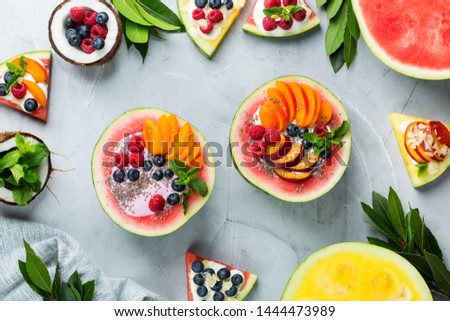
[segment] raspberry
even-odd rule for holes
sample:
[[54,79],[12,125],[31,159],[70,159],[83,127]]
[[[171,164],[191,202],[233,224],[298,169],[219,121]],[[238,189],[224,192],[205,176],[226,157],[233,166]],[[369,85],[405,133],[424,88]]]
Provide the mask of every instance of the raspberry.
[[277,142],[281,140],[281,137],[279,132],[274,128],[268,128],[265,133],[264,136],[264,141],[268,144],[272,144]]
[[218,9],[212,9],[208,14],[208,20],[212,22],[213,23],[218,23],[222,21],[223,20],[223,16],[222,12]]
[[142,137],[138,136],[132,136],[129,140],[128,144],[128,148],[130,152],[135,153],[139,153],[143,151],[144,149],[144,141]]
[[88,38],[85,39],[84,38],[80,45],[80,47],[85,53],[90,54],[95,51],[95,49],[92,44],[92,39]]
[[144,162],[144,158],[143,154],[139,153],[132,153],[129,158],[129,162],[130,164],[133,168],[137,168],[142,167]]
[[293,23],[293,21],[291,18],[288,22],[284,17],[280,17],[282,18],[278,21],[278,26],[284,30],[288,30],[292,27]]
[[96,24],[96,22],[97,12],[91,10],[87,10],[86,12],[85,10],[84,23],[85,24],[91,27]]
[[152,212],[160,212],[164,210],[165,205],[165,201],[164,197],[158,194],[155,194],[149,202],[149,207]]
[[259,125],[255,125],[250,128],[249,133],[250,138],[257,140],[259,140],[263,138],[266,130],[263,126]]
[[206,26],[200,26],[200,31],[204,33],[205,34],[209,34],[213,30],[213,26],[212,22],[208,21],[207,22]]
[[277,24],[275,20],[271,18],[268,17],[264,17],[262,22],[264,30],[269,31],[271,31],[277,28]]
[[295,5],[293,6],[297,5],[298,1],[296,0],[283,0],[283,4],[284,6]]
[[313,130],[316,135],[320,137],[324,137],[326,135],[327,131],[327,130],[326,126],[322,125],[318,125],[313,129],[315,130]]
[[265,153],[266,144],[264,141],[260,140],[257,140],[253,142],[253,143],[249,148],[248,150],[254,155],[258,157],[262,157]]
[[303,9],[297,12],[293,15],[292,16],[294,19],[300,22],[304,20],[306,16],[306,11],[307,10]]
[[18,99],[23,99],[26,94],[27,90],[27,86],[24,84],[17,83],[11,88],[11,92],[14,97]]
[[122,152],[117,154],[114,157],[114,165],[119,168],[121,169],[129,164],[129,159],[128,155]]
[[83,22],[83,21],[85,17],[85,9],[82,7],[74,7],[70,9],[70,17],[74,22],[78,23]]
[[91,38],[99,38],[106,39],[106,37],[108,33],[108,29],[106,25],[102,25],[96,24],[91,28]]
[[192,18],[197,21],[198,20],[203,19],[205,18],[205,14],[204,10],[200,8],[195,8],[197,9],[193,10],[192,14]]
[[281,0],[264,0],[264,6],[265,8],[280,7],[281,5]]

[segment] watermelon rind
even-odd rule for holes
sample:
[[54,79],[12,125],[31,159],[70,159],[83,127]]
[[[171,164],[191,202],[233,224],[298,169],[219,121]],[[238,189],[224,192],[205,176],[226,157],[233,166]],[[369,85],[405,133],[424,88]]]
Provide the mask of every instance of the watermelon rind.
[[[114,120],[104,131],[100,137],[93,150],[92,163],[92,177],[94,188],[100,203],[104,211],[113,221],[124,229],[132,233],[149,237],[155,237],[165,235],[174,232],[190,220],[196,213],[202,209],[209,199],[212,193],[215,181],[215,164],[210,147],[203,135],[191,123],[191,126],[201,146],[205,146],[203,154],[208,161],[208,165],[205,164],[199,174],[206,183],[208,187],[208,193],[205,197],[201,197],[197,194],[188,197],[188,212],[184,214],[181,204],[176,205],[177,208],[176,213],[169,213],[174,220],[173,224],[161,226],[156,225],[147,228],[144,224],[139,224],[138,220],[130,219],[132,217],[126,217],[109,202],[106,196],[109,192],[108,188],[104,182],[105,178],[100,171],[103,160],[103,149],[109,138],[117,127],[119,127],[122,121],[126,121],[133,117],[138,117],[141,121],[148,117],[150,118],[162,115],[168,116],[170,113],[161,109],[143,107],[145,108],[136,108],[124,113]],[[177,115],[176,116],[181,127],[186,121]],[[170,210],[175,212],[175,206]]]
[[[404,115],[405,114],[391,113],[390,117],[392,124],[406,169],[410,178],[412,184],[414,188],[420,187],[427,184],[432,182],[444,173],[450,165],[450,154],[447,155],[443,162],[435,163],[437,167],[437,172],[431,175],[426,172],[420,178],[417,174],[418,170],[415,165],[413,161],[406,150],[404,143],[404,133],[401,129],[402,124],[407,122],[414,121],[428,122],[428,120],[422,118]],[[449,130],[450,130],[450,125],[446,125]]]
[[[344,143],[341,152],[340,157],[347,166],[341,166],[333,173],[333,177],[320,186],[319,181],[316,189],[309,194],[305,194],[300,191],[292,194],[288,194],[274,189],[265,173],[260,172],[259,176],[264,174],[263,178],[257,177],[245,168],[240,165],[238,157],[240,153],[235,152],[232,147],[239,141],[239,137],[240,129],[238,128],[240,119],[246,116],[246,109],[251,102],[255,100],[270,87],[275,86],[276,80],[287,81],[294,81],[310,85],[313,88],[320,91],[321,95],[324,95],[340,113],[342,120],[348,120],[347,114],[343,105],[334,94],[322,85],[315,81],[307,77],[294,75],[287,75],[272,80],[266,83],[254,91],[251,95],[246,98],[237,111],[232,122],[229,135],[230,141],[230,148],[234,165],[243,178],[252,185],[266,193],[280,200],[288,202],[307,202],[319,198],[331,190],[338,182],[343,175],[347,167],[349,162],[352,142],[350,130],[342,139]],[[282,180],[276,176],[271,179],[276,180],[277,184],[294,184]]]
[[[312,298],[305,297],[298,293],[298,286],[308,281],[308,274],[319,269],[325,264],[329,264],[336,263],[336,258],[342,264],[351,259],[356,255],[364,260],[375,259],[379,264],[368,268],[389,267],[393,267],[392,273],[398,272],[397,276],[402,277],[406,281],[413,285],[412,289],[406,288],[416,295],[413,300],[432,301],[432,295],[425,281],[415,267],[404,258],[398,254],[390,250],[377,246],[365,243],[355,242],[345,242],[328,246],[317,251],[305,259],[295,270],[289,279],[281,297],[281,301],[295,301],[296,295],[300,295],[302,300],[321,300],[316,296],[320,295],[321,290],[319,288],[307,289],[315,293]],[[351,286],[345,287],[344,281],[332,280],[337,284],[321,283],[320,275],[315,277],[314,284],[323,284],[322,289],[332,292],[336,290],[337,294],[333,297],[327,299],[335,301],[345,300],[348,292],[358,292],[360,297],[347,297],[347,299],[360,301],[373,300],[370,296],[372,288],[373,282],[367,281],[369,273],[363,262],[359,262],[361,266],[348,266],[347,269],[353,269],[348,273],[359,272],[359,276],[363,275],[361,282],[356,282]],[[328,272],[324,277],[330,281],[332,268],[328,267]],[[394,300],[391,298],[383,298],[382,296],[374,300]],[[354,276],[349,282],[356,280],[358,276]],[[403,299],[399,293],[399,300]],[[358,286],[364,286],[364,288],[358,288]],[[359,267],[361,271],[357,271]],[[337,286],[337,290],[333,286]]]
[[386,65],[392,69],[402,74],[415,78],[429,80],[437,80],[450,79],[450,69],[439,70],[416,67],[418,66],[407,65],[392,57],[379,45],[370,32],[363,15],[362,9],[360,5],[360,0],[351,0],[352,6],[360,28],[363,37],[367,45],[375,56]]

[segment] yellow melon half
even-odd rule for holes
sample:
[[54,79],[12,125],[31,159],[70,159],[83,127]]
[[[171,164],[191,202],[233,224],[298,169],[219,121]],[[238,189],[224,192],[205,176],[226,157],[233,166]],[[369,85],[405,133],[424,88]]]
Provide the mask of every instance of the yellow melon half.
[[288,301],[313,300],[320,301],[324,300],[343,301],[359,301],[428,300],[432,300],[431,294],[424,280],[417,270],[404,258],[392,251],[376,246],[365,243],[348,242],[332,245],[318,251],[307,258],[294,272],[288,282],[281,299]]
[[[450,165],[450,152],[446,157],[443,162],[433,162],[428,166],[433,168],[426,171],[419,178],[418,173],[418,169],[415,165],[414,161],[409,155],[404,144],[404,133],[408,123],[415,121],[419,121],[427,123],[427,119],[395,113],[391,113],[390,117],[392,124],[405,165],[412,184],[414,188],[424,185],[433,181],[443,174]],[[450,131],[450,125],[446,124],[446,126]]]

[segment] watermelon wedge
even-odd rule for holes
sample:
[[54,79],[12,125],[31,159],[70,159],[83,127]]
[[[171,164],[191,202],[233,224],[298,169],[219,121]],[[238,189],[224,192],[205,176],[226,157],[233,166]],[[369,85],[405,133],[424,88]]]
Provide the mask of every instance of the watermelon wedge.
[[[51,52],[46,50],[41,51],[29,52],[15,56],[0,64],[0,103],[18,110],[42,121],[46,122],[48,110],[48,103],[50,83],[51,59]],[[7,65],[9,63],[19,67],[19,63],[21,56],[26,63],[25,72],[18,80],[17,85],[22,84],[26,86],[26,93],[21,97],[14,96],[14,88],[5,93],[7,81],[12,74]]]
[[250,292],[254,286],[257,280],[257,275],[236,268],[221,262],[201,257],[198,255],[190,252],[186,252],[186,273],[188,297],[188,301],[242,301]]
[[367,44],[374,54],[384,63],[396,71],[415,78],[426,79],[450,79],[450,33],[449,4],[448,0],[421,1],[417,0],[400,1],[384,0],[352,0],[353,8],[363,36]]
[[[164,235],[173,232],[185,224],[206,204],[212,192],[215,178],[214,160],[206,140],[196,128],[181,118],[163,110],[152,108],[138,108],[129,111],[120,116],[105,129],[94,149],[92,159],[92,175],[94,187],[102,207],[112,220],[127,231],[137,234],[151,237]],[[177,185],[178,175],[168,166],[172,159],[189,164],[186,170],[190,169],[192,164],[196,164],[200,169],[196,177],[204,182],[207,190],[203,197],[196,191],[189,194],[190,186]],[[162,136],[170,139],[169,143],[161,140]],[[150,136],[152,142],[147,142]],[[149,123],[152,127],[147,127]],[[192,139],[192,144],[188,144]]]

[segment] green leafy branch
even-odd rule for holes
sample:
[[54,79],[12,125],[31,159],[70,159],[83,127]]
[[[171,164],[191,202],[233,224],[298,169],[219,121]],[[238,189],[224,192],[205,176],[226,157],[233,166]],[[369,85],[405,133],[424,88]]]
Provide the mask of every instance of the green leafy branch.
[[24,56],[21,56],[19,60],[19,66],[11,62],[7,62],[6,65],[9,71],[13,74],[8,82],[7,86],[5,90],[6,93],[9,93],[12,87],[17,83],[19,79],[25,75],[27,63]]
[[187,197],[192,195],[194,191],[200,195],[200,196],[205,197],[208,193],[208,187],[206,183],[201,179],[197,177],[200,171],[200,168],[193,168],[189,169],[186,164],[181,161],[177,159],[173,159],[168,162],[169,167],[178,177],[177,185],[184,185],[187,187],[181,194],[181,203],[185,214],[187,213],[188,209]]
[[340,126],[332,130],[327,132],[325,136],[320,137],[316,134],[312,132],[306,133],[303,136],[303,138],[310,142],[314,144],[314,152],[317,156],[322,152],[329,149],[334,145],[343,146],[342,139],[350,129],[350,125],[348,121],[344,120]]
[[113,4],[119,12],[123,27],[128,50],[132,45],[139,51],[144,62],[148,51],[149,42],[151,36],[158,39],[164,40],[159,31],[172,32],[185,32],[184,27],[177,15],[159,0],[112,0]]
[[275,7],[267,8],[263,9],[263,11],[264,15],[268,17],[279,16],[283,16],[283,17],[286,21],[290,21],[290,16],[293,15],[299,11],[303,10],[303,7],[299,6],[289,5],[291,6],[283,7]]
[[357,43],[360,37],[360,31],[352,5],[350,0],[316,0],[317,7],[326,6],[327,17],[330,22],[326,32],[325,39],[326,52],[329,57],[332,66],[335,73],[346,63],[348,69],[353,62],[357,49]]
[[72,274],[67,282],[61,281],[59,262],[57,262],[53,282],[51,279],[49,271],[41,259],[36,254],[29,244],[24,239],[23,241],[26,253],[26,262],[18,260],[18,265],[21,273],[25,281],[30,287],[35,292],[45,300],[48,301],[92,301],[94,296],[95,286],[95,280],[89,281],[83,284],[77,270]]
[[41,163],[49,154],[48,148],[42,143],[31,144],[30,142],[25,142],[24,138],[20,133],[16,133],[15,140],[17,147],[5,153],[0,159],[0,188],[6,188],[12,191],[14,200],[18,205],[23,206],[27,204],[31,199],[34,193],[39,193],[42,184],[39,173],[39,167]]
[[437,240],[425,223],[424,219],[420,215],[419,210],[410,207],[408,212],[405,213],[398,195],[391,187],[387,199],[374,191],[372,195],[372,207],[365,203],[361,203],[363,210],[380,232],[386,236],[387,241],[371,237],[367,238],[369,243],[389,249],[398,253],[410,262],[420,273],[431,289],[446,295],[450,297],[450,272],[443,261],[443,255]]

